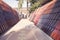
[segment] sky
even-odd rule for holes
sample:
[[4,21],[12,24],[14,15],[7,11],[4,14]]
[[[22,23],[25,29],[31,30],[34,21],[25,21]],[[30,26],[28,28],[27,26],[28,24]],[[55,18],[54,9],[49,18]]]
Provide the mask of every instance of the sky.
[[[16,7],[14,8],[18,7],[18,1],[14,0],[2,0],[5,2],[13,8]],[[27,4],[25,0],[24,1],[24,2],[22,6],[23,7],[27,7]]]
[[13,8],[16,7],[18,7],[18,1],[14,0],[2,0]]

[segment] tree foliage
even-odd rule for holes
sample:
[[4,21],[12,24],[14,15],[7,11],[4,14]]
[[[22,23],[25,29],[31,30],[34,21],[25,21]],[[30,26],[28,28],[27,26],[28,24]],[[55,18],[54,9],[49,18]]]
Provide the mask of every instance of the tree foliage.
[[23,0],[17,0],[19,1],[18,6],[19,10],[22,6]]
[[42,3],[44,0],[30,0],[31,5],[30,10],[30,12],[34,11],[36,8],[40,7]]

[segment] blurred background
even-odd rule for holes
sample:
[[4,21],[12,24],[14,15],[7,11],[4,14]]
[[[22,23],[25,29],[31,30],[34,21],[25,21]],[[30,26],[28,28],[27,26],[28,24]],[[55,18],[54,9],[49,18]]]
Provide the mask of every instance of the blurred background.
[[27,18],[31,13],[32,12],[39,7],[40,7],[44,0],[2,0],[9,5],[18,12],[19,12],[19,16],[22,12],[22,14],[27,15]]

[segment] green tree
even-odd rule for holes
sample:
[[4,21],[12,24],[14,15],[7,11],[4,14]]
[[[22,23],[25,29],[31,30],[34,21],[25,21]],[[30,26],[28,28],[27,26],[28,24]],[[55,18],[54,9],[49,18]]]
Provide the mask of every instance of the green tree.
[[19,1],[18,5],[18,9],[22,8],[22,6],[23,0],[17,0]]
[[34,11],[36,8],[40,7],[42,3],[44,0],[30,0],[31,5],[30,10],[30,12]]

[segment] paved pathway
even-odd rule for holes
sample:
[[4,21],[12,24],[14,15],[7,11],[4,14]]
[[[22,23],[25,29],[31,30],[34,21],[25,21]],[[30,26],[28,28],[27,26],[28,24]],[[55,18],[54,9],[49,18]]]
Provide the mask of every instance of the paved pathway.
[[38,28],[31,22],[27,19],[22,19],[21,21],[17,23],[14,27],[5,34],[4,34],[0,40],[54,40],[51,38],[47,35],[41,30]]

